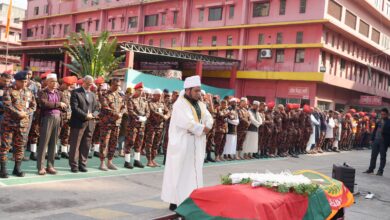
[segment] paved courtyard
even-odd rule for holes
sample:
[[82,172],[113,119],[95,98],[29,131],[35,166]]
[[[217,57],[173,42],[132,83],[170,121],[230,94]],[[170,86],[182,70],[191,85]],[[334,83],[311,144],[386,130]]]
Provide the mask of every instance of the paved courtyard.
[[[98,161],[96,157],[89,162],[89,174],[73,174],[69,171],[66,160],[56,161],[60,175],[40,177],[36,175],[35,165],[32,161],[24,163],[24,167],[28,174],[25,178],[12,178],[0,181],[0,219],[53,219],[57,220],[66,219],[78,220],[89,219],[151,219],[169,214],[168,205],[162,202],[159,198],[162,183],[163,169],[159,168],[154,169],[150,168],[129,170],[123,169],[116,171],[105,172],[97,170]],[[288,169],[292,171],[302,169],[312,169],[326,174],[331,175],[333,163],[340,164],[345,162],[357,169],[356,181],[359,191],[363,194],[369,191],[379,196],[371,200],[364,199],[364,197],[355,196],[356,204],[347,210],[346,219],[362,220],[389,219],[390,203],[390,171],[386,170],[383,177],[361,174],[367,167],[370,151],[353,151],[340,153],[328,153],[320,155],[305,155],[298,159],[292,158],[265,160],[237,161],[215,164],[207,164],[204,170],[205,186],[218,184],[220,175],[236,172],[262,172],[266,170],[277,172]],[[118,166],[122,166],[123,157],[114,161]]]

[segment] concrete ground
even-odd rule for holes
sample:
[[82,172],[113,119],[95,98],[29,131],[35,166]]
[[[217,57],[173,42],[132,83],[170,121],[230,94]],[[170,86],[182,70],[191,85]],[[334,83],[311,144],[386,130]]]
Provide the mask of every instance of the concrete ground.
[[[101,177],[92,176],[83,178],[58,179],[46,182],[28,181],[21,184],[8,185],[4,184],[0,185],[0,219],[53,219],[57,220],[66,219],[78,220],[89,219],[150,219],[169,214],[168,205],[160,201],[159,197],[161,188],[163,173],[162,169],[148,169],[141,172],[126,172],[122,170],[116,175]],[[262,172],[266,170],[277,172],[288,169],[292,171],[302,169],[312,169],[331,176],[333,163],[340,164],[346,162],[357,170],[356,181],[359,191],[363,194],[369,191],[374,193],[378,198],[368,200],[360,196],[355,197],[356,204],[346,211],[346,219],[361,220],[390,219],[390,168],[386,169],[383,178],[375,175],[367,175],[362,173],[367,167],[371,151],[353,151],[340,153],[328,153],[320,155],[312,155],[302,156],[298,159],[293,158],[269,160],[257,160],[241,162],[232,162],[205,167],[204,171],[205,185],[209,186],[218,184],[220,175],[236,172]]]

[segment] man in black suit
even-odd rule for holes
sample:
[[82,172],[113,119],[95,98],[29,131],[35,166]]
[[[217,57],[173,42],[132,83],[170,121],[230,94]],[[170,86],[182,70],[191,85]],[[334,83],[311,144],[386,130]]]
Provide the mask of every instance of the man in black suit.
[[388,147],[390,144],[390,125],[389,112],[387,108],[383,108],[381,111],[381,120],[377,121],[375,127],[374,132],[373,130],[371,140],[372,148],[371,159],[369,168],[363,173],[367,173],[370,174],[374,172],[376,166],[376,162],[378,154],[380,154],[380,165],[377,174],[379,176],[383,176],[383,173],[386,162],[386,155]]
[[83,172],[87,172],[86,166],[89,150],[91,144],[91,140],[95,125],[95,119],[99,115],[98,102],[94,93],[90,91],[90,88],[93,83],[93,78],[90,76],[85,76],[83,80],[83,84],[80,88],[73,90],[70,101],[72,113],[71,115],[70,124],[71,131],[70,132],[70,140],[69,163],[72,172],[77,173],[78,171]]

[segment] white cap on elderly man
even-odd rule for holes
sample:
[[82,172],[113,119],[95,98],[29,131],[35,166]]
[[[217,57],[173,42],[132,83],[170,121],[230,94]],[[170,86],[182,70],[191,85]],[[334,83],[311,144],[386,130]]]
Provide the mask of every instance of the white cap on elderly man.
[[48,74],[46,78],[47,79],[57,79],[57,75],[52,73],[50,74]]
[[207,95],[206,94],[205,90],[201,90],[201,94],[203,95]]
[[253,101],[253,105],[260,105],[260,102],[258,101]]
[[237,99],[236,98],[232,98],[228,101],[231,102],[237,102]]
[[158,89],[154,89],[152,92],[153,95],[160,94],[162,94],[162,90]]
[[145,94],[151,94],[151,90],[148,88],[144,88],[143,91]]
[[242,101],[246,101],[247,103],[248,99],[246,97],[242,97],[241,100]]
[[187,77],[184,82],[184,89],[196,87],[200,87],[201,85],[201,80],[199,76],[197,75],[195,76]]

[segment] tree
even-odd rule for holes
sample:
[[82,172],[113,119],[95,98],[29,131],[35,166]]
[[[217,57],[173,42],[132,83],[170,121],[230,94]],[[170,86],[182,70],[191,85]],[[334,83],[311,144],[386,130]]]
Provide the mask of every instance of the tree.
[[66,64],[70,71],[80,77],[87,75],[91,75],[93,77],[103,76],[104,78],[108,77],[110,72],[116,69],[123,59],[124,59],[125,55],[122,55],[118,57],[115,57],[115,53],[117,48],[117,41],[116,37],[110,40],[109,32],[105,31],[101,33],[94,44],[91,35],[83,31],[80,33],[72,33],[68,38],[68,43],[64,43],[65,51],[68,53],[72,60],[70,64]]

